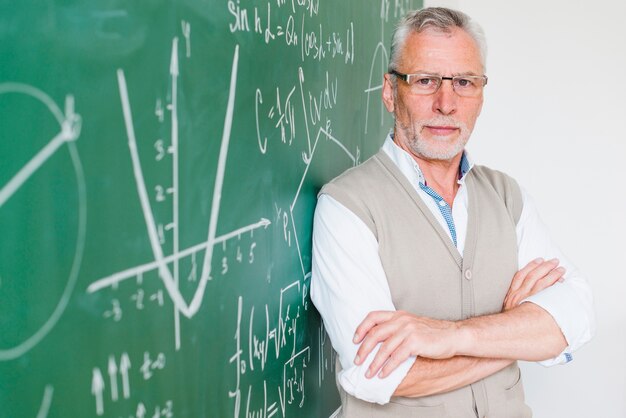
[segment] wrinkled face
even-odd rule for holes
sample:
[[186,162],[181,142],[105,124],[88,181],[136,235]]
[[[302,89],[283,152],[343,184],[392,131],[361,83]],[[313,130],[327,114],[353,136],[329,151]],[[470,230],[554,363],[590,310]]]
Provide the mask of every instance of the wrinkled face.
[[[395,81],[396,91],[391,75],[386,74],[383,86],[383,100],[387,110],[395,114],[395,140],[400,147],[418,157],[428,160],[450,160],[462,151],[469,138],[482,107],[483,97],[461,97],[455,93],[450,80],[444,80],[436,93],[429,95],[418,95],[412,92],[405,81],[399,78]],[[455,28],[447,33],[428,28],[419,34],[413,33],[408,36],[400,56],[397,71],[404,74],[425,73],[449,77],[457,75],[484,75],[478,48],[473,39],[463,30]]]

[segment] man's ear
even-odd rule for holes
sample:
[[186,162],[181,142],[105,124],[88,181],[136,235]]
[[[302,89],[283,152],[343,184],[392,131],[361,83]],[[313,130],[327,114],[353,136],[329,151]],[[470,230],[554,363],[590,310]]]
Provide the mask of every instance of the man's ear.
[[389,113],[393,113],[395,108],[394,95],[394,87],[392,78],[393,76],[387,72],[384,76],[382,92],[382,99],[385,106]]

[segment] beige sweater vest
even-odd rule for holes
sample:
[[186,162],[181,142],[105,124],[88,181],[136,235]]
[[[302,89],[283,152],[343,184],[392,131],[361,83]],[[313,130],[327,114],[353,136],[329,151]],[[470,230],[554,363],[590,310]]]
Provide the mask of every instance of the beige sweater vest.
[[[519,188],[514,180],[502,173],[480,166],[474,166],[465,179],[469,197],[467,234],[463,258],[408,180],[386,154],[382,151],[359,166],[349,170],[325,186],[319,193],[329,195],[356,214],[374,234],[379,244],[379,254],[389,285],[395,308],[423,316],[453,321],[472,317],[500,312],[512,278],[517,271],[517,241],[515,227],[520,215],[523,203]],[[393,397],[387,405],[381,405],[365,402],[349,395],[339,387],[342,403],[342,416],[360,418],[374,417],[459,418],[526,418],[532,415],[524,400],[519,366],[515,363],[498,372],[475,383],[447,393],[417,398]]]

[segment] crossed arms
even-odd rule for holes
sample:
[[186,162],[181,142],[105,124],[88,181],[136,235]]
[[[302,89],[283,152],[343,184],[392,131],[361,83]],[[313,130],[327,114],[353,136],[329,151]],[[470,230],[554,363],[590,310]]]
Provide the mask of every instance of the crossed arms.
[[387,376],[403,361],[412,356],[416,356],[414,364],[393,395],[415,397],[450,391],[474,382],[495,373],[517,359],[537,361],[555,357],[565,349],[567,343],[558,326],[547,312],[533,303],[526,303],[500,314],[473,318],[457,322],[441,321],[417,316],[404,312],[376,312],[369,314],[356,332],[365,336],[357,354],[360,358],[366,358],[376,344],[383,342],[366,374],[373,376],[382,366],[381,377]]
[[[584,278],[580,278],[572,265],[549,248],[524,249],[524,242],[519,243],[522,253],[558,257],[568,270],[565,274],[556,261],[530,262],[514,276],[501,313],[457,322],[449,322],[414,316],[405,312],[396,312],[386,282],[370,280],[371,276],[385,276],[381,266],[370,261],[377,253],[377,243],[367,230],[356,228],[344,219],[337,224],[332,217],[316,215],[314,234],[314,250],[312,299],[322,314],[328,332],[338,353],[343,369],[339,376],[340,383],[349,393],[368,401],[386,403],[391,395],[404,396],[422,396],[449,391],[489,376],[518,359],[533,361],[552,359],[542,363],[547,365],[564,362],[563,350],[575,350],[592,336],[593,326],[590,292]],[[326,214],[337,208],[327,208],[338,204],[324,196],[318,205]],[[318,256],[320,251],[331,251],[336,262]],[[544,231],[534,232],[532,228],[524,233],[531,241]],[[555,308],[554,299],[566,301]]]

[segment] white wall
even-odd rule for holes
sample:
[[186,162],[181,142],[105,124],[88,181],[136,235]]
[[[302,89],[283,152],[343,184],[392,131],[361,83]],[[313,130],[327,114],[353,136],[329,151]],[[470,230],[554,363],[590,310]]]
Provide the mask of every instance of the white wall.
[[624,265],[626,257],[626,3],[622,0],[535,0],[525,1],[467,0],[425,1],[427,6],[444,5],[465,11],[482,25],[487,35],[489,50],[487,73],[489,77],[484,108],[468,148],[477,162],[501,169],[514,176],[533,196],[557,243],[588,277],[594,291],[598,328],[594,341],[575,353],[573,363],[548,369],[532,364],[522,364],[528,401],[538,418],[626,418],[626,277]]

